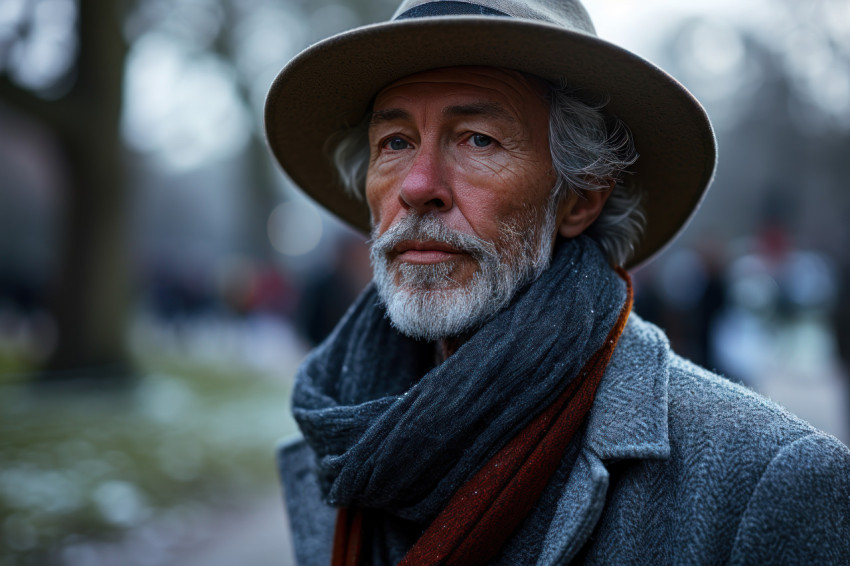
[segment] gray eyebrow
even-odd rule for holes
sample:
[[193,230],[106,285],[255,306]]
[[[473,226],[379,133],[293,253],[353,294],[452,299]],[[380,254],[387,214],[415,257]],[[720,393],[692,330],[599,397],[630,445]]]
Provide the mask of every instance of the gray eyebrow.
[[369,126],[370,128],[381,123],[391,121],[408,119],[412,116],[408,112],[402,109],[394,108],[389,108],[391,109],[380,110],[372,112],[369,119]]
[[[486,102],[451,106],[444,109],[442,113],[447,117],[484,116],[491,117],[513,123],[516,122],[516,118],[499,104]],[[390,108],[388,109],[373,111],[369,119],[369,127],[373,127],[379,124],[390,121],[410,119],[411,115],[405,110],[397,108]]]

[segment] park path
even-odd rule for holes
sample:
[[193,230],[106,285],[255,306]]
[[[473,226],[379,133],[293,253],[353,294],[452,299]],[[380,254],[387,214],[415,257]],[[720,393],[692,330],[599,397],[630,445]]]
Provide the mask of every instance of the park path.
[[207,535],[199,543],[175,553],[169,561],[175,566],[294,566],[289,529],[282,502],[273,493],[270,497],[258,500],[246,508],[222,514],[209,522]]

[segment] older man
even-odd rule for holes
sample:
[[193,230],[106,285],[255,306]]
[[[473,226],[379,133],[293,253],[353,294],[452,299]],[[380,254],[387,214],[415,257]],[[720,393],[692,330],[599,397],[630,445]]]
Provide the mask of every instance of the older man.
[[699,203],[714,170],[715,150],[710,126],[699,104],[673,79],[638,57],[597,38],[586,12],[577,1],[516,0],[430,1],[405,0],[392,21],[338,35],[303,52],[281,72],[269,95],[265,117],[270,145],[286,171],[305,191],[336,214],[372,235],[374,280],[331,335],[304,363],[298,375],[292,404],[304,438],[282,446],[280,462],[299,564],[396,564],[847,563],[850,552],[850,452],[842,444],[755,395],[674,355],[661,331],[631,313],[631,288],[625,268],[643,261],[672,239]]

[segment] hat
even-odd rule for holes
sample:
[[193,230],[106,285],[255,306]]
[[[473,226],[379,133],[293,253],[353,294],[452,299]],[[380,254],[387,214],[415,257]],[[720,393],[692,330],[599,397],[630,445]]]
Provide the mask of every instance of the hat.
[[459,66],[490,66],[516,70],[551,80],[565,79],[571,87],[608,100],[605,110],[625,122],[632,132],[639,158],[633,169],[633,178],[644,191],[643,203],[647,227],[628,265],[632,267],[649,258],[673,239],[696,210],[712,178],[716,161],[716,144],[709,119],[699,102],[675,79],[639,56],[597,37],[589,16],[578,0],[405,0],[390,21],[360,27],[331,37],[302,51],[281,70],[270,88],[265,107],[265,123],[269,147],[290,178],[318,203],[361,231],[370,233],[370,217],[367,204],[345,191],[333,165],[326,145],[331,135],[358,124],[369,110],[376,93],[402,77],[435,68]]

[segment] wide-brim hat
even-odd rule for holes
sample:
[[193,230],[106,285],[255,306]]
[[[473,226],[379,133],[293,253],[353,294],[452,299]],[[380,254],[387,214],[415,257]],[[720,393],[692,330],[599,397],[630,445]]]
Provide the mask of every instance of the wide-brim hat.
[[565,79],[572,88],[609,100],[605,110],[623,120],[632,131],[639,158],[633,170],[634,181],[643,189],[646,228],[627,267],[640,264],[673,240],[697,208],[713,176],[716,160],[716,146],[711,124],[702,106],[678,81],[648,61],[597,36],[587,13],[577,0],[471,0],[462,2],[441,0],[405,0],[390,21],[364,26],[331,37],[302,51],[283,68],[271,86],[265,105],[265,124],[269,146],[289,177],[320,205],[366,234],[371,230],[368,205],[345,191],[333,165],[327,148],[329,137],[362,121],[379,90],[403,77],[434,68],[461,66],[490,66],[517,70],[551,80]]

